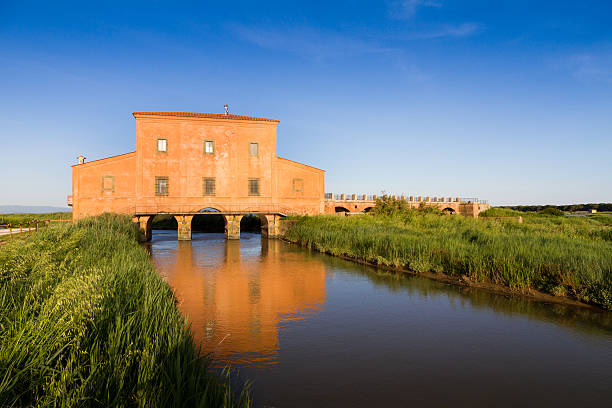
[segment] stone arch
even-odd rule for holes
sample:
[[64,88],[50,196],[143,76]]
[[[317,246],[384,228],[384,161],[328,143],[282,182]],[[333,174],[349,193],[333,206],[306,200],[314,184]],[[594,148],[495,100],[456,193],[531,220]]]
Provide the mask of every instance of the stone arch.
[[[242,216],[240,223],[240,228],[241,232],[259,232],[263,229],[263,225],[265,218],[265,217],[259,214],[251,213]],[[258,223],[258,225],[255,224]]]
[[442,213],[452,215],[456,213],[455,209],[454,209],[450,207],[445,207],[447,208],[442,209]]
[[197,214],[193,214],[192,227],[194,231],[210,233],[220,233],[225,231],[226,223],[227,223],[226,219],[219,210],[212,208],[206,208],[205,211],[199,210]]
[[351,212],[346,207],[342,206],[335,206],[334,211],[336,213],[346,213]]
[[222,212],[222,211],[214,207],[206,207],[196,211],[199,213],[207,213]]
[[368,213],[371,212],[374,208],[374,206],[369,206],[365,208],[361,211],[364,213]]

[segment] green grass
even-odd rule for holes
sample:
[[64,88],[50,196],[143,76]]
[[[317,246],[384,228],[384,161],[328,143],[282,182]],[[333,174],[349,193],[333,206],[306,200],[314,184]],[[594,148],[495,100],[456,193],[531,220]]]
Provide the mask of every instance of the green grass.
[[0,214],[0,224],[12,224],[23,223],[35,220],[72,220],[72,212],[57,212],[55,213],[47,213],[35,214],[31,213],[15,214]]
[[383,265],[407,268],[415,272],[430,272],[458,276],[466,276],[477,282],[488,282],[521,290],[532,289],[599,305],[612,310],[612,226],[594,217],[562,217],[532,214],[525,217],[522,224],[501,219],[475,219],[458,216],[443,216],[408,210],[391,216],[384,215],[352,217],[322,216],[300,218],[298,223],[287,232],[286,239],[335,255],[343,255]]
[[249,402],[245,390],[237,398],[230,388],[228,377],[219,378],[207,372],[207,359],[196,346],[184,318],[177,309],[172,291],[155,270],[145,249],[138,244],[129,217],[105,215],[43,230],[26,239],[8,243],[0,247],[0,406],[144,406],[148,407],[183,406],[248,406]]
[[512,217],[525,216],[526,213],[506,208],[492,207],[487,210],[479,214],[480,217]]

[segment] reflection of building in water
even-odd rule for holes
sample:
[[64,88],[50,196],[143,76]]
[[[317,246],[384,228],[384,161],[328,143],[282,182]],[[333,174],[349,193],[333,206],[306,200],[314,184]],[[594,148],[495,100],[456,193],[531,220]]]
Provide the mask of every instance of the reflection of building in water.
[[250,362],[257,361],[269,363],[275,360],[278,352],[278,328],[282,322],[303,317],[319,308],[325,300],[325,267],[318,259],[305,259],[301,254],[280,250],[282,242],[263,239],[260,251],[253,253],[252,242],[228,241],[208,241],[201,247],[196,246],[198,242],[179,244],[176,256],[155,260],[158,267],[167,277],[179,300],[181,310],[187,315],[196,340],[201,341],[206,352],[214,352],[218,359],[229,362],[235,366],[245,362],[240,355],[248,352]]

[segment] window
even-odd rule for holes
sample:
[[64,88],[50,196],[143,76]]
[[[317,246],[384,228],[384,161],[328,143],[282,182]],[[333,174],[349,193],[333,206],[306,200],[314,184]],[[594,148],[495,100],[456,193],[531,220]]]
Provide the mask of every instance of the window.
[[155,195],[160,196],[167,196],[168,194],[168,177],[156,177],[155,194]]
[[157,139],[157,151],[160,152],[167,152],[167,139]]
[[259,196],[260,194],[260,190],[259,179],[257,178],[250,178],[249,181],[249,196]]
[[115,177],[106,175],[102,177],[102,192],[110,191],[113,192],[115,191]]
[[249,148],[249,156],[258,156],[259,151],[258,146],[259,146],[258,143],[250,143]]
[[214,154],[214,141],[208,140],[204,142],[204,154]]
[[204,177],[203,180],[203,195],[206,196],[211,196],[215,195],[215,178]]
[[304,190],[304,183],[303,179],[299,178],[294,178],[293,181],[293,191],[296,192],[303,192]]

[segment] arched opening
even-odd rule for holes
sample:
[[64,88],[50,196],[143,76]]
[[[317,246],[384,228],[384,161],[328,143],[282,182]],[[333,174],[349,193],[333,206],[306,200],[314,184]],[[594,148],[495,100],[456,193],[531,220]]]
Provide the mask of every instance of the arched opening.
[[220,210],[210,207],[206,207],[208,208],[204,208],[197,211],[200,213],[211,213],[220,212]]
[[372,211],[374,207],[370,206],[371,207],[367,207],[361,212],[365,213],[368,213]]
[[450,215],[455,214],[456,211],[452,208],[448,207],[442,210],[442,213],[445,214]]
[[346,213],[350,212],[347,208],[339,206],[336,206],[335,209],[335,213]]
[[152,225],[151,226],[153,230],[177,230],[178,224],[176,220],[172,214],[158,214],[151,217],[150,221]]
[[[262,227],[262,221],[260,216],[255,214],[247,214],[242,217],[240,223],[240,230],[242,234],[244,232],[249,233],[261,233]],[[264,219],[266,218],[262,216]]]
[[219,210],[213,211],[204,211],[200,210],[198,214],[194,215],[191,224],[192,232],[217,233],[224,233],[225,230],[226,220],[224,216],[220,214],[215,214]]

